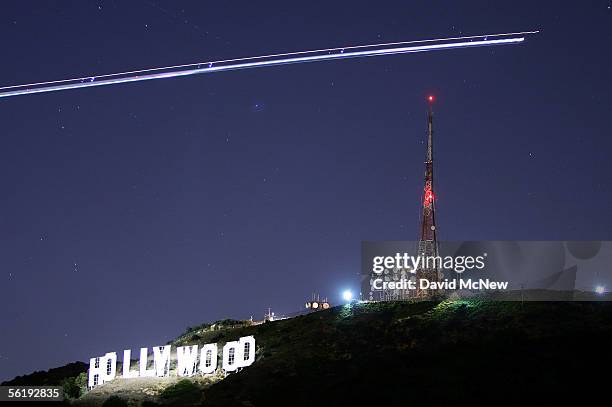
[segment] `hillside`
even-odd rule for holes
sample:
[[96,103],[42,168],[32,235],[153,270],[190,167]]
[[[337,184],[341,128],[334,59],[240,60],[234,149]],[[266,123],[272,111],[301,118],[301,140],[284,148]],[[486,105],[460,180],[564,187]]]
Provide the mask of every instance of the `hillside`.
[[600,366],[609,366],[612,356],[609,349],[612,337],[612,305],[608,302],[503,302],[472,300],[438,302],[394,302],[345,305],[291,319],[251,326],[247,323],[234,323],[212,329],[208,324],[194,328],[173,342],[178,345],[216,342],[221,343],[253,334],[257,341],[257,358],[253,365],[222,380],[218,377],[185,380],[149,379],[140,383],[119,379],[98,388],[75,401],[76,405],[99,405],[113,393],[121,397],[106,403],[122,405],[122,400],[138,405],[270,406],[275,405],[310,406],[314,404],[343,405],[362,405],[369,402],[379,405],[405,405],[410,402],[437,400],[434,404],[460,401],[481,403],[487,400],[522,401],[542,394],[548,402],[562,399],[576,391],[602,391],[604,378],[597,373]]

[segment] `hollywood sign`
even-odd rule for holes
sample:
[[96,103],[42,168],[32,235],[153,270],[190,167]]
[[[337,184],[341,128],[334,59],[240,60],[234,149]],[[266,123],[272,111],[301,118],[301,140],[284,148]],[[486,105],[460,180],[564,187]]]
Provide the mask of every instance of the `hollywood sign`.
[[[197,345],[176,347],[176,368],[174,375],[188,377],[196,374],[209,375],[216,373],[218,366],[218,347],[216,343],[204,344],[200,349]],[[131,349],[123,350],[123,358],[122,377],[127,379],[142,377],[170,377],[172,345],[152,347],[153,356],[151,368],[149,365],[149,353],[148,348],[141,348],[138,369],[131,369]],[[221,368],[223,372],[229,373],[252,364],[255,359],[255,340],[253,336],[247,336],[235,341],[227,342],[223,347]],[[117,356],[116,352],[110,352],[101,357],[91,358],[88,377],[88,385],[90,389],[116,378]]]

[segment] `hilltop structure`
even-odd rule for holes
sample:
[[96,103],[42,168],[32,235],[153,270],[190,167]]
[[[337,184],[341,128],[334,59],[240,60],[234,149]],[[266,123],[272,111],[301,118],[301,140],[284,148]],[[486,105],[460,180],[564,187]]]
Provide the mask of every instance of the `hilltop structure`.
[[[442,289],[430,289],[437,284],[428,284],[422,287],[419,281],[426,280],[430,283],[436,283],[442,281],[439,261],[423,261],[419,266],[387,269],[380,275],[373,274],[361,281],[367,285],[366,292],[370,291],[366,299],[374,301],[387,301],[419,298],[424,299],[431,298],[435,292],[440,294]],[[425,160],[424,186],[421,198],[422,207],[420,218],[420,227],[418,243],[414,248],[417,256],[424,260],[438,258],[439,250],[435,217],[435,201],[433,167],[434,148],[433,139],[433,108],[434,96],[427,96],[429,106],[427,116],[427,146]],[[373,284],[375,280],[393,284],[393,288],[376,289]],[[389,251],[389,255],[395,255]]]
[[[425,180],[422,201],[422,211],[420,232],[418,248],[418,255],[424,257],[437,257],[439,252],[438,247],[437,234],[435,218],[435,201],[433,169],[433,111],[432,107],[434,100],[434,96],[428,96],[429,105],[427,131],[427,148],[425,164]],[[440,279],[440,274],[439,265],[435,262],[427,262],[424,266],[417,268],[415,275],[417,281],[424,279],[437,283]],[[426,298],[431,296],[431,290],[427,289],[421,289],[417,283],[416,297],[421,298]]]

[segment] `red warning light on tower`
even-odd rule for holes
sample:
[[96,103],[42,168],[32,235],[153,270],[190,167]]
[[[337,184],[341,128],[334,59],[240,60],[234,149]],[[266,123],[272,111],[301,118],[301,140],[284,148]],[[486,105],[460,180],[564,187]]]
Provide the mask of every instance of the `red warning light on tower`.
[[427,98],[428,102],[433,103],[434,101],[434,97],[433,95],[429,95]]
[[431,189],[427,189],[425,190],[424,199],[424,204],[425,206],[429,206],[433,203],[434,199],[434,195],[432,190]]

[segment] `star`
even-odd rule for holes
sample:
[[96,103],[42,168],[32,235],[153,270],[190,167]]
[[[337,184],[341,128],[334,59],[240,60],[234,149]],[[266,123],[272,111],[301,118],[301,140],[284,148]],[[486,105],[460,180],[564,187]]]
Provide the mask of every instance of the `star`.
[[255,103],[251,105],[251,111],[256,112],[261,112],[265,110],[265,104],[264,104],[261,102],[255,102]]

